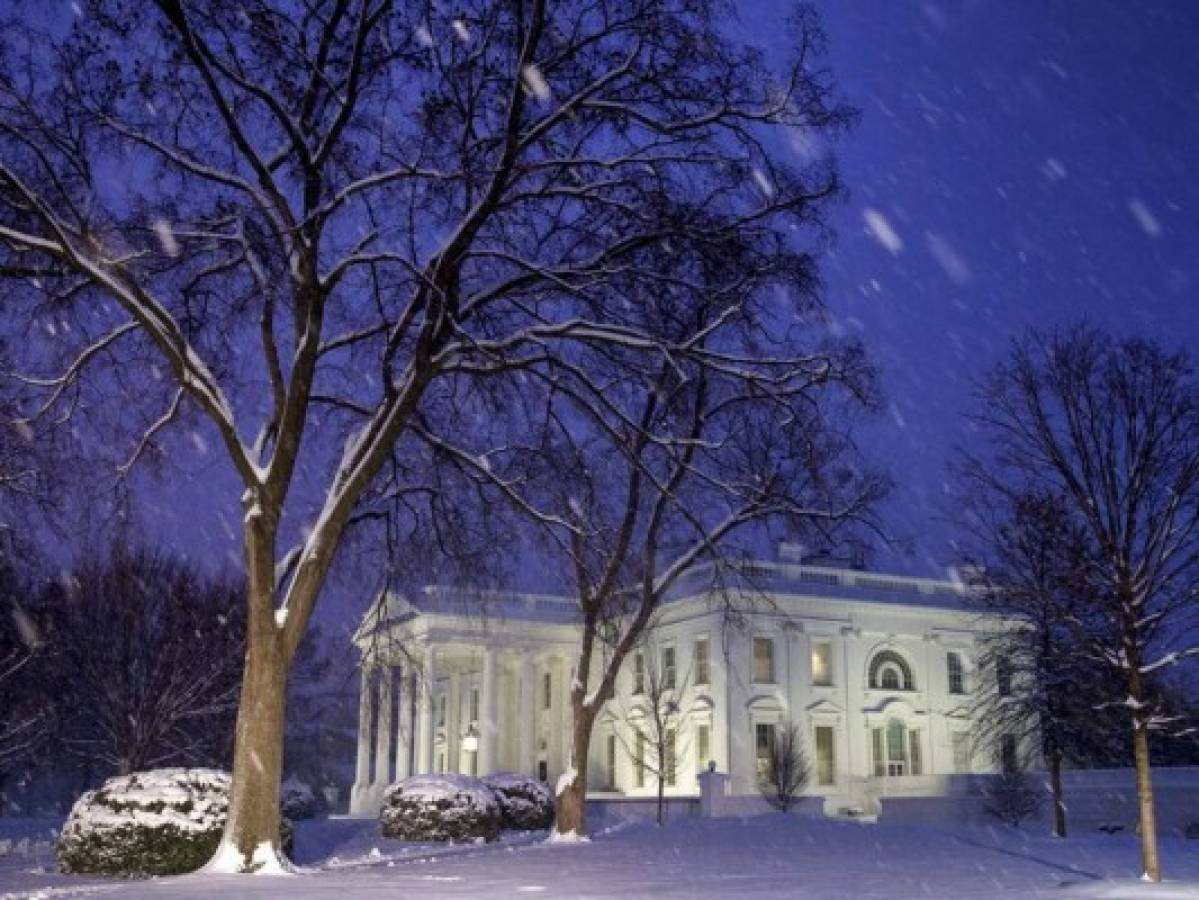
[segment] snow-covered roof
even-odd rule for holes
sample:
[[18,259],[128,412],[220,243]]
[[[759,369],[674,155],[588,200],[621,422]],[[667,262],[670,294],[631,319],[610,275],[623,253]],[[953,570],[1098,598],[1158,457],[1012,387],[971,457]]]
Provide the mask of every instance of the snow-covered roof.
[[[686,571],[670,593],[669,602],[700,598],[722,589],[748,594],[759,593],[778,601],[783,596],[968,611],[971,588],[960,580],[942,580],[871,572],[855,569],[755,560],[699,564]],[[469,589],[433,584],[410,596],[385,591],[370,608],[355,638],[363,638],[381,625],[390,626],[426,616],[467,617],[503,621],[531,622],[569,625],[579,621],[576,600],[569,595]]]

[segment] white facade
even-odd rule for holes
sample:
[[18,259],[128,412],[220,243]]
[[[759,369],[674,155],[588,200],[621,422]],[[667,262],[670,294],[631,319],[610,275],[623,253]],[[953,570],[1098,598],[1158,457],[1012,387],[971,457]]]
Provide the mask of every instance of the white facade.
[[[867,808],[881,796],[945,794],[968,773],[995,771],[991,755],[971,751],[971,692],[987,688],[975,665],[980,618],[962,604],[964,588],[955,583],[782,563],[752,563],[741,570],[755,584],[719,598],[706,589],[686,592],[665,605],[644,651],[656,659],[628,660],[619,676],[617,693],[595,725],[588,764],[588,792],[599,795],[652,796],[657,791],[656,756],[636,736],[645,732],[646,687],[651,675],[669,679],[673,668],[672,764],[665,767],[667,795],[698,795],[697,773],[710,767],[727,774],[733,794],[756,794],[759,759],[784,723],[798,726],[813,770],[807,793],[824,796],[826,810]],[[552,785],[569,764],[569,690],[579,638],[572,598],[541,595],[454,594],[431,588],[415,603],[392,593],[379,597],[354,639],[363,653],[360,733],[352,812],[375,813],[386,785],[409,774],[448,771],[476,774],[508,770],[538,775]],[[711,573],[693,571],[686,583],[708,586]],[[730,606],[742,612],[735,627],[725,613]]]

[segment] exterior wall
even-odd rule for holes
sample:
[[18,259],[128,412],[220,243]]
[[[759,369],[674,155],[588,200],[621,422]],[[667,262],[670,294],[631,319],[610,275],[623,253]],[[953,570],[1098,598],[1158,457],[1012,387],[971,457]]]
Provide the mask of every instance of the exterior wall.
[[[985,689],[974,668],[976,616],[957,608],[808,594],[736,597],[736,608],[749,611],[742,628],[726,628],[722,611],[703,594],[666,605],[645,652],[672,647],[676,663],[676,783],[664,790],[669,797],[696,797],[699,793],[698,773],[710,763],[729,775],[728,792],[734,796],[757,795],[755,725],[797,725],[814,768],[816,728],[833,729],[834,783],[817,785],[814,771],[807,793],[825,798],[825,808],[877,808],[882,797],[938,794],[955,768],[953,732],[970,732],[970,696],[949,694],[945,653],[960,653],[969,690]],[[357,813],[376,810],[384,788],[402,767],[378,769],[379,754],[412,759],[416,773],[439,767],[468,772],[471,761],[492,760],[490,768],[543,776],[552,785],[569,764],[569,690],[578,634],[570,624],[523,620],[515,616],[480,622],[469,616],[410,610],[388,631],[407,659],[434,660],[431,685],[432,743],[421,727],[422,703],[410,728],[387,727],[411,747],[397,747],[378,737],[378,705],[365,702],[365,725],[352,807]],[[645,727],[646,697],[634,694],[631,659],[617,678],[616,695],[597,720],[587,766],[588,786],[593,795],[632,798],[656,796],[657,781],[651,764],[638,787],[634,757],[637,727]],[[916,735],[921,774],[881,778],[875,776],[871,731],[895,722]],[[869,686],[870,660],[883,650],[903,658],[915,682],[909,691]],[[769,640],[773,649],[773,678],[757,680],[754,671],[754,638]],[[831,646],[831,674],[827,685],[813,683],[812,651],[819,642]],[[701,684],[694,666],[695,643],[708,640],[709,678]],[[471,696],[494,696],[494,716],[472,717]],[[372,643],[358,637],[370,664],[388,663],[375,634]],[[401,678],[399,709],[423,688]],[[569,612],[570,598],[540,598],[538,609],[556,603]],[[975,758],[968,771],[992,771],[990,759]],[[708,757],[700,758],[699,729],[707,729]],[[615,739],[615,772],[608,738]],[[437,717],[442,703],[446,705],[445,724]],[[488,677],[485,653],[494,661]],[[647,660],[647,671],[661,661]]]

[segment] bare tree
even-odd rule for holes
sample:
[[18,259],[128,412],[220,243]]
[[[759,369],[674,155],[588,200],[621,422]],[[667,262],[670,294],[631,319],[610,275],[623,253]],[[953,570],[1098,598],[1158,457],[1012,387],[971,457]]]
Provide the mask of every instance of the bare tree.
[[[0,267],[13,329],[35,323],[18,361],[37,397],[25,409],[27,422],[88,412],[129,439],[124,470],[162,449],[165,430],[181,419],[206,422],[241,484],[248,634],[230,812],[220,858],[247,869],[278,862],[278,799],[287,672],[361,499],[395,450],[426,439],[413,425],[483,382],[520,373],[576,373],[578,350],[617,347],[628,357],[739,368],[746,353],[709,340],[714,319],[689,316],[694,299],[718,286],[727,301],[723,317],[792,315],[774,302],[808,279],[812,213],[837,184],[823,159],[772,161],[763,138],[768,131],[829,129],[847,119],[814,60],[819,41],[809,13],[797,12],[793,60],[770,72],[758,50],[735,44],[716,0],[605,0],[578,2],[472,0],[451,10],[432,1],[318,0],[299,8],[282,0],[208,0],[202,3],[83,0],[70,26],[47,31],[32,11],[7,16],[0,45]],[[646,297],[665,297],[690,332],[669,341],[643,327],[637,310]],[[752,356],[770,357],[779,345],[763,343]]]
[[639,778],[652,777],[656,786],[656,820],[659,827],[665,823],[665,788],[675,784],[679,773],[679,760],[689,752],[687,719],[687,710],[683,704],[690,678],[690,669],[681,670],[674,646],[659,645],[651,630],[635,652],[636,666],[633,673],[632,688],[625,707],[622,697],[621,717],[632,735],[631,743],[619,732],[624,749],[638,770]]
[[1008,739],[1020,746],[1037,745],[1048,769],[1054,809],[1053,830],[1057,837],[1067,836],[1066,805],[1062,781],[1063,763],[1083,764],[1110,756],[1109,747],[1124,730],[1104,705],[1119,688],[1106,668],[1096,671],[1085,637],[1074,624],[1086,620],[1088,599],[1085,578],[1088,549],[1086,537],[1072,522],[1061,496],[1011,496],[988,491],[986,469],[975,461],[965,468],[966,484],[978,487],[964,497],[960,507],[965,512],[964,533],[979,543],[978,551],[968,556],[974,600],[989,622],[1003,622],[984,636],[978,670],[1003,677],[988,677],[986,689],[973,691],[975,747],[992,751]]
[[811,767],[799,726],[790,722],[785,722],[772,729],[773,745],[769,748],[768,765],[759,782],[759,788],[767,801],[782,813],[788,812],[800,798],[811,777]]
[[1164,722],[1153,702],[1148,680],[1186,658],[1199,656],[1194,627],[1199,573],[1199,398],[1189,358],[1140,339],[1117,341],[1084,324],[1045,334],[1034,332],[1015,342],[1008,359],[993,371],[982,392],[976,421],[992,442],[990,489],[1009,496],[1037,494],[1061,497],[1071,526],[1081,530],[1090,549],[1080,575],[1088,604],[1085,616],[1074,619],[1099,664],[1111,667],[1119,676],[1125,694],[1108,700],[1125,708],[1131,719],[1145,878],[1160,880],[1150,761],[1149,731]]
[[230,756],[245,631],[239,584],[200,576],[176,558],[144,550],[129,550],[117,545],[107,558],[91,559],[49,586],[40,603],[49,624],[44,638],[51,660],[38,698],[55,710],[54,734],[57,747],[84,768],[85,775],[133,772],[162,765],[222,765]]
[[0,811],[5,801],[3,789],[13,774],[33,765],[45,747],[51,719],[41,688],[45,678],[46,646],[43,623],[30,602],[29,573],[17,571],[14,557],[6,555],[0,562]]

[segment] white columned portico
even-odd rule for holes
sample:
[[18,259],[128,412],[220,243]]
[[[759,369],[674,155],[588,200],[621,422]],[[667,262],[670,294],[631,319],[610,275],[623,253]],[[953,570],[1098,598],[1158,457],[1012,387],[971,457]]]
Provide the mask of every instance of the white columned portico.
[[462,680],[461,671],[456,667],[450,669],[445,731],[446,756],[445,771],[453,773],[461,773],[462,729]]
[[535,775],[537,770],[536,685],[537,681],[537,670],[533,653],[526,652],[522,655],[519,680],[519,755],[517,768],[524,774]]
[[373,783],[377,789],[385,788],[391,781],[390,765],[392,757],[391,743],[393,735],[392,717],[394,672],[390,665],[385,664],[379,668],[378,705],[376,717],[376,748],[374,764]]
[[436,678],[436,655],[434,647],[428,643],[424,649],[419,690],[419,728],[418,733],[417,774],[427,774],[432,771],[434,734],[433,703],[434,699],[433,695]]
[[498,687],[496,673],[496,651],[490,647],[483,650],[482,663],[481,706],[479,720],[479,747],[478,768],[479,774],[489,774],[495,771],[497,766],[498,718],[497,703]]

